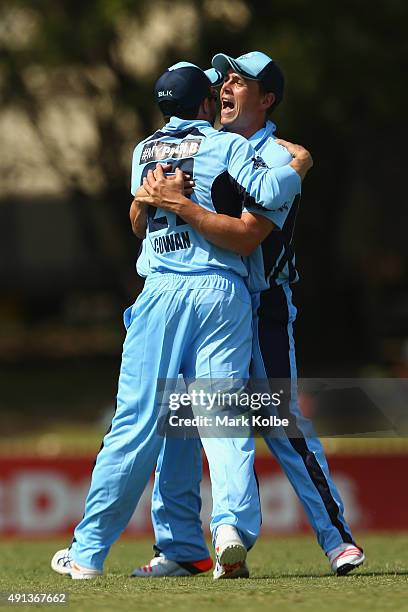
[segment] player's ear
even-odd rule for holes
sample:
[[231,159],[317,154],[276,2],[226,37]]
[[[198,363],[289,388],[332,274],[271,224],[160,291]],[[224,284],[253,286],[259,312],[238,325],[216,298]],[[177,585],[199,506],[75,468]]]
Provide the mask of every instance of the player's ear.
[[265,94],[264,95],[262,101],[261,99],[261,104],[263,108],[265,111],[269,109],[273,104],[275,101],[276,97],[274,93],[270,92],[269,92]]
[[210,102],[208,98],[204,98],[201,102],[199,108],[197,118],[200,119],[208,120],[208,118],[210,114]]
[[207,97],[203,99],[200,106],[200,110],[201,110],[207,115],[209,114],[210,108],[210,101]]

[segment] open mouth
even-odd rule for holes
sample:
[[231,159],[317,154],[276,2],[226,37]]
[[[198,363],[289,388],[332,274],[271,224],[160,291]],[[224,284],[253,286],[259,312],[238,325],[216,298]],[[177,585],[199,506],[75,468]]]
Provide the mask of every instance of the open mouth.
[[234,110],[235,106],[234,102],[232,100],[224,98],[222,98],[221,103],[221,105],[222,111],[226,111],[226,112]]

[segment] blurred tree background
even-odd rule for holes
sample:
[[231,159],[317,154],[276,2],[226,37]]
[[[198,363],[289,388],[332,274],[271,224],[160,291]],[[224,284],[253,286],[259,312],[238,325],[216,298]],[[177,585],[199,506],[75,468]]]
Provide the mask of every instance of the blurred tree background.
[[234,56],[258,48],[276,59],[286,74],[286,97],[274,116],[280,137],[306,145],[312,152],[316,165],[305,183],[297,230],[297,258],[301,279],[294,293],[299,312],[296,333],[301,376],[408,376],[407,208],[405,200],[407,58],[408,4],[403,0],[325,2],[240,0],[82,0],[4,0],[0,4],[0,321],[1,411],[4,417],[3,432],[40,425],[43,417],[92,418],[114,396],[123,334],[120,311],[134,300],[141,287],[134,269],[139,244],[130,231],[128,219],[131,154],[135,143],[160,126],[160,117],[152,100],[152,87],[159,74],[171,64],[184,58],[207,68],[214,53],[222,51]]

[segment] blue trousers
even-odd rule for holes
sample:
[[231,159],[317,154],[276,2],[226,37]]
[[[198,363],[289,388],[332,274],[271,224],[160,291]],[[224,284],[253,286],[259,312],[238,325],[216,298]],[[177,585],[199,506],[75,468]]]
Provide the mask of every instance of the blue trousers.
[[[299,409],[296,392],[296,382],[297,378],[293,326],[296,314],[289,285],[285,284],[253,297],[253,354],[250,375],[256,379],[270,378],[291,380],[291,396],[287,404],[283,402],[278,411],[281,418],[287,417],[295,423],[293,437],[285,436],[275,437],[264,435],[265,442],[289,479],[300,501],[315,532],[320,545],[326,553],[342,543],[353,543],[351,532],[345,520],[342,500],[331,477],[323,448],[319,439],[311,434],[311,424],[304,418]],[[161,449],[156,471],[152,500],[152,517],[156,542],[155,548],[172,560],[186,562],[203,559],[209,555],[202,531],[200,517],[201,503],[199,489],[201,478],[201,451],[199,440],[189,440],[182,451],[176,439],[166,439]],[[188,453],[188,462],[192,467],[182,484],[179,476]],[[164,487],[164,482],[173,484]]]
[[[73,560],[86,568],[101,569],[111,546],[128,524],[158,459],[164,441],[157,431],[157,395],[158,381],[177,379],[180,372],[189,379],[218,380],[248,380],[252,338],[251,298],[242,279],[228,272],[203,274],[151,274],[141,294],[133,306],[125,312],[126,339],[124,343],[118,388],[116,413],[96,460],[83,518],[76,528],[71,549]],[[256,541],[260,527],[260,505],[254,469],[254,439],[249,436],[241,438],[203,438],[202,442],[210,467],[213,501],[211,528],[214,534],[220,524],[235,525],[248,548]],[[189,440],[173,440],[178,443],[180,472],[176,479],[182,493],[194,498],[195,492],[190,493],[190,481],[193,474],[197,483],[197,460],[188,453]],[[176,481],[160,481],[159,490],[171,496]],[[196,527],[195,538],[201,536]]]

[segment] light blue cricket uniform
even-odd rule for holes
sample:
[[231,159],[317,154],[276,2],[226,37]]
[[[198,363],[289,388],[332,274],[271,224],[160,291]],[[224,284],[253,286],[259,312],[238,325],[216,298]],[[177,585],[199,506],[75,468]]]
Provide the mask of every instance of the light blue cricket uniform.
[[[345,520],[342,500],[331,478],[321,442],[314,435],[311,425],[300,412],[297,397],[296,385],[297,377],[293,326],[297,311],[293,304],[290,284],[298,281],[293,244],[293,235],[299,197],[295,199],[280,230],[274,230],[266,239],[245,261],[249,274],[247,284],[252,296],[254,333],[251,375],[254,379],[275,378],[291,380],[292,400],[286,405],[282,405],[280,416],[295,420],[292,437],[264,435],[265,442],[281,466],[296,491],[323,550],[327,552],[344,542],[353,543],[351,531]],[[182,446],[179,440],[166,439],[158,461],[152,500],[152,518],[156,540],[155,549],[170,559],[181,562],[192,571],[189,562],[206,558],[209,554],[203,535],[200,518],[201,500],[198,490],[202,475],[200,441],[188,440]],[[290,156],[286,149],[275,143],[275,124],[269,122],[249,139],[257,154],[271,167],[278,167],[288,163]],[[145,275],[149,272],[145,260],[143,264]],[[251,210],[263,215],[262,210]]]
[[[83,519],[75,530],[71,551],[74,561],[88,568],[101,569],[110,547],[126,526],[156,464],[163,440],[157,432],[157,389],[160,380],[176,380],[180,372],[188,379],[213,379],[229,381],[228,388],[248,379],[252,345],[252,325],[251,298],[245,283],[247,269],[240,256],[212,245],[174,214],[151,208],[149,212],[145,251],[150,271],[144,288],[134,305],[125,311],[126,338],[124,343],[118,388],[116,412],[94,467]],[[259,160],[254,164],[254,152],[250,144],[240,136],[217,132],[205,121],[184,121],[173,117],[165,127],[138,145],[134,151],[132,170],[132,193],[141,184],[143,175],[159,161],[169,162],[193,174],[196,184],[194,197],[205,208],[240,216],[243,206],[261,210],[279,225],[283,225],[289,212],[294,195],[300,191],[300,178],[290,166],[275,171],[265,169]],[[259,496],[253,468],[254,439],[249,436],[243,438],[203,438],[203,445],[209,462],[213,497],[212,534],[221,523],[235,525],[248,548],[255,542],[260,526]]]

